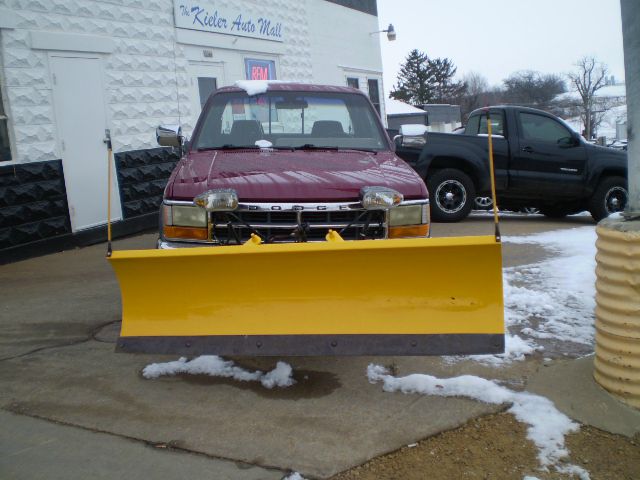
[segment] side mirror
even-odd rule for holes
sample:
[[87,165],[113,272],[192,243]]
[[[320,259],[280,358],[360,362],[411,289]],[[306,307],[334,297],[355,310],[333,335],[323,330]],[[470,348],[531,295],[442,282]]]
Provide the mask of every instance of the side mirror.
[[156,130],[156,136],[157,142],[160,146],[173,147],[178,147],[182,146],[183,139],[181,127],[180,125],[159,125]]
[[420,124],[405,124],[400,126],[400,130],[399,131],[400,135],[405,136],[420,136],[424,135],[427,131],[427,126]]
[[573,137],[573,141],[575,146],[577,146],[581,144],[582,142],[582,138],[580,134],[576,132],[574,132],[572,133]]
[[578,134],[576,133],[572,133],[571,136],[563,137],[558,140],[557,143],[560,148],[569,148],[577,146],[580,144],[580,139]]
[[426,138],[427,126],[420,124],[406,124],[400,126],[399,133],[400,135],[393,139],[403,147],[422,147],[426,142]]

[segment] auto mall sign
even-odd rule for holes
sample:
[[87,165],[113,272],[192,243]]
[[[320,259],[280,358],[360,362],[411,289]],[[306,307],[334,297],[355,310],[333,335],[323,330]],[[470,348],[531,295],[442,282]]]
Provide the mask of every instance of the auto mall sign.
[[180,28],[249,37],[282,42],[284,32],[283,23],[272,15],[262,14],[251,14],[239,9],[223,8],[217,7],[214,2],[191,0],[174,0],[174,11],[175,27]]

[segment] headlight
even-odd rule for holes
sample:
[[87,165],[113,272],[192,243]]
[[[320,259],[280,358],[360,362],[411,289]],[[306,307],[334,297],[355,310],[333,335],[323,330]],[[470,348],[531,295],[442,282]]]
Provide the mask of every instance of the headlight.
[[403,195],[400,193],[390,188],[378,186],[369,186],[367,187],[363,187],[361,191],[361,202],[364,208],[368,210],[373,210],[388,209],[396,206],[403,201]]
[[194,203],[209,212],[218,211],[231,211],[236,209],[238,205],[238,197],[236,191],[232,189],[215,189],[202,193],[194,198]]
[[203,227],[207,227],[207,213],[200,208],[194,206],[180,205],[164,205],[163,218],[165,225],[170,226]]
[[392,226],[415,225],[427,223],[423,211],[425,209],[425,205],[416,205],[400,206],[389,211],[389,225]]

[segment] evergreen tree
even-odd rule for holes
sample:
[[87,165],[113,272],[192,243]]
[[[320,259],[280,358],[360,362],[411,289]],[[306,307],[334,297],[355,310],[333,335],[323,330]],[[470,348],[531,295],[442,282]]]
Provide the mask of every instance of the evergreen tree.
[[446,58],[429,59],[426,53],[414,49],[408,55],[399,72],[396,85],[390,93],[390,97],[418,106],[430,103],[459,103],[466,90],[465,82],[454,82],[453,78],[457,69],[451,60]]
[[430,103],[459,103],[466,90],[466,86],[464,82],[454,82],[453,78],[457,70],[452,61],[447,58],[437,58],[432,60],[428,60],[428,69],[430,74],[431,84],[434,92]]
[[408,54],[399,72],[396,85],[390,93],[390,97],[399,100],[404,101],[412,105],[419,105],[428,103],[432,97],[433,93],[428,65],[429,60],[426,54],[415,49]]

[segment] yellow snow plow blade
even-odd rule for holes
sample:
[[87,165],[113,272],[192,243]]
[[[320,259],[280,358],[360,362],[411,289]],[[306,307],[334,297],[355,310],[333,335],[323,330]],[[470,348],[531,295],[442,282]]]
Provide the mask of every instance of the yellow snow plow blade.
[[118,351],[198,355],[207,353],[229,355],[402,355],[501,353],[504,347],[504,337],[501,246],[493,236],[347,241],[329,235],[325,243],[259,244],[259,238],[240,246],[202,247],[166,250],[114,251],[109,258],[120,283],[122,298],[122,327]]

